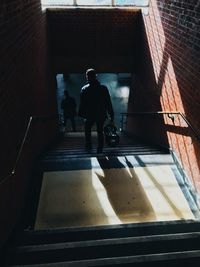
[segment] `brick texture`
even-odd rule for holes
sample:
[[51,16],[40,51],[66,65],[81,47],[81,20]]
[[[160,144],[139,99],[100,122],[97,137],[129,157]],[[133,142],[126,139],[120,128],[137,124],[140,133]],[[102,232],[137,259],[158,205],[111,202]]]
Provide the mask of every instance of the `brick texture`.
[[[39,139],[36,139],[35,145],[26,149],[22,169],[18,170],[18,176],[11,179],[7,179],[4,183],[2,178],[10,174],[13,167],[20,144],[24,136],[25,131],[30,116],[37,115],[43,115],[53,113],[54,106],[53,101],[53,95],[50,91],[47,85],[47,63],[46,40],[46,19],[41,10],[41,5],[39,0],[11,0],[13,1],[2,0],[0,4],[0,123],[1,127],[0,136],[0,160],[1,164],[0,173],[0,233],[1,238],[0,245],[7,237],[20,214],[20,210],[23,204],[23,199],[25,195],[28,176],[27,167],[31,168],[31,161],[36,153],[36,150],[32,150],[33,147],[39,150],[42,145]],[[46,129],[41,127],[41,139]],[[48,135],[45,140],[48,140]]]
[[134,48],[137,42],[136,37],[137,24],[140,11],[132,9],[108,9],[102,8],[96,9],[78,8],[76,9],[52,9],[48,11],[48,19],[49,39],[54,69],[58,73],[62,73],[66,71],[75,72],[84,72],[86,68],[93,66],[99,71],[105,72],[132,71],[134,67],[135,60],[134,59]]
[[[198,114],[200,107],[199,95],[200,91],[200,49],[200,27],[199,23],[200,1],[172,0],[150,0],[149,16],[142,16],[139,11],[131,9],[82,9],[54,10],[48,11],[48,32],[50,63],[52,67],[52,73],[75,72],[84,72],[87,67],[94,66],[98,71],[107,72],[135,72],[129,105],[129,111],[145,111],[172,110],[183,112],[196,129],[200,129],[200,120]],[[55,100],[53,87],[48,87],[48,81],[46,31],[46,22],[39,0],[14,0],[10,1],[2,0],[0,6],[0,111],[1,135],[0,142],[1,150],[0,157],[2,178],[11,169],[30,115],[50,114],[55,112]],[[174,122],[166,116],[149,116],[127,121],[129,129],[152,141],[171,147],[175,150],[196,187],[200,189],[200,145],[193,137],[186,123],[180,118],[176,118]],[[24,157],[24,164],[26,168],[21,167],[18,176],[0,183],[0,211],[1,221],[0,230],[1,242],[5,241],[19,216],[27,186],[26,181],[28,170],[33,159],[31,155],[36,153],[35,149],[42,146],[41,142],[36,143],[40,136],[47,137],[46,132],[52,132],[49,125],[46,130],[42,127],[34,130],[37,138],[29,140],[32,145],[27,147],[27,153]]]
[[[200,23],[200,1],[195,0],[191,1],[182,0],[168,1],[150,0],[149,15],[142,18],[140,28],[140,49],[138,49],[138,65],[137,74],[134,81],[135,89],[133,91],[134,97],[130,102],[129,111],[154,111],[158,110],[173,111],[179,111],[184,113],[195,129],[200,129],[200,121],[199,117],[200,103],[199,99],[200,95]],[[174,122],[166,116],[157,118],[149,116],[139,121],[136,117],[134,120],[136,125],[140,125],[140,130],[136,131],[145,137],[173,148],[182,162],[187,173],[193,182],[196,188],[200,191],[200,143],[195,139],[193,134],[186,123],[182,119],[177,117]],[[129,121],[129,127],[133,129],[133,121]]]
[[11,168],[17,152],[30,116],[43,113],[45,107],[46,87],[45,46],[45,19],[41,12],[40,1],[29,0],[19,1],[2,1],[0,13],[0,56],[1,60],[0,67],[0,107],[1,111],[0,115],[1,133],[0,145],[1,147],[0,159],[3,164],[1,171],[1,176],[7,172]]

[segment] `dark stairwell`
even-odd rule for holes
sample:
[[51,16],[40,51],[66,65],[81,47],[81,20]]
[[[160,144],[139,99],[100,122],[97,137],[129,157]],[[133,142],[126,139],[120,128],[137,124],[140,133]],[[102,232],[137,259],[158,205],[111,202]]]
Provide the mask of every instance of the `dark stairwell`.
[[[149,138],[148,143],[134,138],[119,144],[123,146],[112,149],[106,147],[104,155],[85,154],[80,146],[70,147],[67,139],[52,148],[40,160],[35,170],[36,178],[30,181],[32,166],[42,149],[55,138],[57,126],[40,122],[39,127],[36,122],[31,132],[31,140],[26,147],[18,170],[0,183],[1,239],[1,246],[5,243],[16,225],[20,225],[16,235],[12,237],[6,260],[6,266],[150,266],[158,266],[199,265],[199,211],[195,201],[199,191],[199,163],[200,155],[199,138],[194,138],[187,126],[181,119],[167,117],[161,120],[163,127],[158,126],[154,117],[138,118],[127,120],[128,131],[145,139]],[[100,72],[135,72],[128,112],[168,110],[184,113],[196,130],[200,128],[198,114],[200,106],[198,101],[200,80],[199,75],[199,2],[151,0],[148,16],[142,16],[139,10],[118,9],[106,10],[75,9],[71,10],[48,10],[45,14],[41,12],[39,1],[16,1],[2,4],[3,15],[0,24],[4,30],[0,34],[6,39],[1,44],[1,81],[2,102],[1,124],[6,125],[1,132],[1,162],[6,162],[1,171],[4,177],[13,162],[30,114],[55,114],[55,95],[53,79],[56,73],[72,72],[81,73],[88,64],[95,65]],[[52,220],[36,224],[41,186],[44,179],[43,172],[50,173],[62,171],[72,173],[76,170],[90,172],[90,179],[94,173],[95,178],[109,201],[113,209],[110,218],[115,224],[108,223],[108,217],[103,217],[98,225],[87,217],[80,228],[77,223],[77,213],[72,209],[74,215],[65,220],[60,212],[56,225],[53,215]],[[187,217],[168,196],[161,185],[150,171],[159,166],[163,170],[170,170],[187,205]],[[155,202],[149,202],[148,196],[139,182],[145,182],[137,172],[145,167],[145,177],[149,177],[153,186],[164,198],[173,213],[173,220],[159,220],[155,212]],[[181,169],[167,151],[161,147],[152,145],[156,143],[172,148],[182,161],[184,168],[191,178],[188,183]],[[72,185],[82,190],[81,198],[84,211],[87,203],[93,206],[94,201],[83,202],[87,192],[82,182],[80,186]],[[28,206],[28,212],[23,213],[23,206],[30,192],[32,201]],[[142,214],[143,221],[137,220],[129,222],[131,210],[135,217]],[[130,200],[131,192],[142,197],[137,206],[134,199]],[[46,59],[46,28],[48,32],[48,63]],[[191,188],[191,181],[197,190],[195,194]],[[17,223],[22,213],[23,217],[21,224]],[[144,207],[148,208],[149,218],[145,212]],[[101,214],[107,215],[105,206]],[[117,181],[112,187],[113,179]],[[47,79],[52,80],[49,86]],[[116,173],[124,174],[115,177]],[[96,193],[96,204],[99,200]],[[121,187],[128,191],[120,191]],[[161,202],[156,198],[158,206]],[[33,187],[30,191],[29,182]],[[90,170],[95,167],[95,173]],[[126,213],[124,215],[121,203]],[[47,202],[52,199],[46,198]]]
[[[26,227],[17,233],[8,252],[6,266],[150,266],[177,266],[177,264],[198,264],[200,255],[200,236],[199,211],[191,193],[168,150],[162,147],[148,144],[136,137],[121,135],[120,144],[116,147],[112,148],[105,146],[103,154],[97,154],[95,149],[89,154],[84,152],[83,143],[83,133],[68,133],[62,140],[50,148],[42,157],[37,165],[38,170],[35,179],[35,188],[28,208],[30,216],[24,219]],[[173,174],[182,195],[187,203],[189,213],[180,209],[178,202],[172,202],[170,195],[152,170],[152,168],[161,168],[161,174],[168,167]],[[103,213],[99,208],[88,182],[84,187],[84,180],[90,179],[85,176],[92,172],[97,173],[97,179],[101,182],[117,220],[113,220],[113,214]],[[156,210],[157,202],[152,201],[141,181],[146,178],[138,174],[138,169],[145,169],[147,176],[151,181],[158,192],[164,197],[164,201],[169,205],[171,212],[164,209],[161,211]],[[58,173],[65,173],[64,183],[60,183]],[[76,175],[71,177],[72,172],[79,172],[80,177]],[[126,170],[127,167],[132,176],[127,177]],[[93,132],[93,143],[96,143],[96,136]],[[49,180],[53,181],[51,187],[47,186]],[[69,195],[65,203],[65,194]],[[104,176],[98,173],[103,170]],[[170,213],[163,217],[164,212]],[[99,199],[101,205],[103,205],[102,199]],[[172,186],[168,180],[168,187]],[[65,187],[64,192],[61,187]],[[162,202],[162,199],[156,200]]]

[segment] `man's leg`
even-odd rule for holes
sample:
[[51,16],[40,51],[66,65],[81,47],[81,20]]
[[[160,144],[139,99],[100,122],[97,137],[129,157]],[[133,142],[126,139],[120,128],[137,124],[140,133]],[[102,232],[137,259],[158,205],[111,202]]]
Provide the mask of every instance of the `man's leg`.
[[63,119],[63,126],[66,127],[66,116],[64,114]]
[[104,141],[104,136],[103,132],[104,120],[100,120],[96,121],[97,128],[98,140],[98,144],[97,153],[101,153],[103,149]]
[[86,119],[85,122],[85,147],[86,149],[90,149],[92,148],[91,139],[91,129],[94,122],[91,120]]
[[76,128],[75,121],[74,117],[71,117],[71,123],[73,131],[76,132]]
[[67,119],[65,115],[64,115],[63,128],[63,132],[66,132],[67,126],[66,128],[67,123]]

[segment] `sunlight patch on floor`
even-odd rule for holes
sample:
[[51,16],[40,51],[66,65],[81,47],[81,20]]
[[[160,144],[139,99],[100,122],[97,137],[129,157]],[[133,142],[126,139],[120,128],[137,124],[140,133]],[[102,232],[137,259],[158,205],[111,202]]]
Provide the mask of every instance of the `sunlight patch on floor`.
[[108,169],[94,168],[90,170],[61,171],[57,172],[45,172],[44,174],[40,197],[35,226],[35,229],[44,229],[64,227],[83,226],[104,225],[135,222],[142,222],[189,219],[194,219],[194,216],[178,184],[170,167],[161,165],[159,166],[124,168],[114,168]]

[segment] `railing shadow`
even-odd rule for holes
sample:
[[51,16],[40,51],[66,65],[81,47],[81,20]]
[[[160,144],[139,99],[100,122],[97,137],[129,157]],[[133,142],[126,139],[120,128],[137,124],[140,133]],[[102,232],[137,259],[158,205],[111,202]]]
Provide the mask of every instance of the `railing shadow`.
[[140,181],[135,173],[128,171],[123,164],[119,161],[117,157],[106,157],[102,158],[98,158],[99,165],[103,171],[103,176],[96,173],[97,176],[107,192],[108,198],[116,214],[121,221],[121,222],[125,223],[133,221],[152,221],[156,220],[156,216],[149,200],[143,188],[140,183]]

